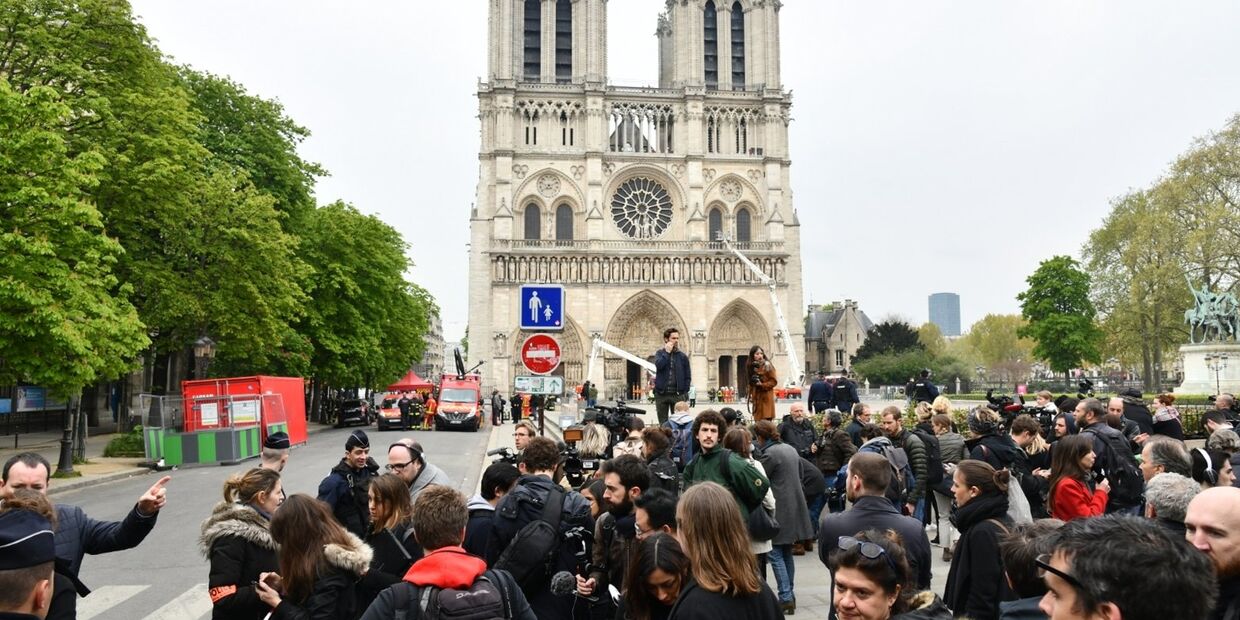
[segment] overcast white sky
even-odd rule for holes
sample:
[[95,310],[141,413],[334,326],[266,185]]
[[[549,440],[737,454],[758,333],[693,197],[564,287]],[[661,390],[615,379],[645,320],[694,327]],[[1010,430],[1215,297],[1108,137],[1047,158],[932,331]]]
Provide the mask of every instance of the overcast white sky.
[[[855,298],[874,320],[895,313],[919,323],[927,319],[927,295],[941,290],[960,293],[963,327],[989,313],[1019,312],[1015,297],[1038,262],[1056,253],[1076,255],[1108,210],[1109,199],[1154,180],[1193,138],[1220,127],[1240,109],[1240,3],[1228,1],[953,0],[913,1],[785,0],[782,18],[784,88],[794,92],[791,137],[794,200],[802,226],[805,303]],[[397,227],[411,244],[412,278],[435,294],[443,311],[446,338],[459,338],[466,325],[468,213],[475,196],[478,165],[477,79],[486,73],[486,2],[274,0],[133,1],[134,10],[164,52],[195,68],[230,76],[256,94],[282,101],[291,117],[314,132],[301,154],[332,172],[317,185],[320,203],[341,198]],[[664,0],[609,1],[609,66],[614,83],[656,83],[655,21]]]

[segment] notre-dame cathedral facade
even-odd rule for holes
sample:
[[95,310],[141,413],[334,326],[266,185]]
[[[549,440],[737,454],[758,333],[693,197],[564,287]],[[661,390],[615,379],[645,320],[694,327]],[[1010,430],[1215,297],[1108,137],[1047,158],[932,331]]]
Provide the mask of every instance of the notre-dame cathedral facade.
[[[799,227],[792,200],[788,130],[791,100],[780,81],[779,0],[668,0],[665,12],[657,16],[658,86],[624,87],[608,84],[607,0],[489,0],[489,68],[478,90],[481,143],[477,202],[471,214],[469,336],[471,361],[486,361],[481,370],[486,385],[508,393],[523,370],[518,352],[528,333],[519,330],[519,285],[529,283],[563,284],[567,294],[566,324],[559,336],[564,360],[558,371],[570,387],[583,381],[593,336],[643,357],[652,356],[666,327],[677,326],[701,399],[708,388],[730,385],[745,390],[744,363],[753,344],[765,348],[784,382],[792,372],[767,289],[718,239],[724,234],[775,282],[794,345],[803,346],[802,293]],[[637,365],[609,356],[589,378],[609,398],[641,381]]]

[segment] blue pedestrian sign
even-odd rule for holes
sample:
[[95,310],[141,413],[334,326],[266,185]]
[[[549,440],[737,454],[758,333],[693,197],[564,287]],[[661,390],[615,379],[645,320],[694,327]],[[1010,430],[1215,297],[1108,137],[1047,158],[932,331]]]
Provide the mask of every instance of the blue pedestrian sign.
[[565,292],[564,287],[559,285],[520,285],[520,329],[527,330],[558,331],[563,329],[564,323],[564,314]]

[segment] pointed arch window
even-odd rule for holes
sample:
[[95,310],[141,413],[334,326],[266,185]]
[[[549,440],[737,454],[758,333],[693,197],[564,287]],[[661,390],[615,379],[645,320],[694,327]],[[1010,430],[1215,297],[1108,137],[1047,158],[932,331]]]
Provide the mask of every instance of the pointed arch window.
[[[560,204],[556,210],[556,241],[571,242],[574,237],[574,232],[573,209],[567,204]],[[559,245],[569,245],[567,242]]]
[[718,89],[718,39],[717,10],[713,0],[707,0],[704,11],[704,52],[705,82],[707,88]]
[[531,203],[526,206],[524,213],[524,238],[527,240],[537,240],[541,239],[541,210],[537,204]]
[[573,3],[569,0],[558,0],[556,4],[555,31],[555,64],[556,82],[561,83],[570,83],[572,75],[572,9]]
[[731,11],[731,77],[733,90],[745,90],[745,47],[744,10],[740,2],[736,1],[732,4]]
[[539,81],[541,76],[541,39],[542,35],[541,12],[541,0],[525,0],[524,9],[523,32],[524,36],[523,47],[523,73],[525,81]]
[[708,241],[714,243],[720,242],[723,230],[722,225],[722,213],[720,209],[716,207],[711,209],[708,215]]
[[737,210],[736,219],[736,241],[739,243],[751,243],[751,216],[750,211],[746,208],[742,208]]

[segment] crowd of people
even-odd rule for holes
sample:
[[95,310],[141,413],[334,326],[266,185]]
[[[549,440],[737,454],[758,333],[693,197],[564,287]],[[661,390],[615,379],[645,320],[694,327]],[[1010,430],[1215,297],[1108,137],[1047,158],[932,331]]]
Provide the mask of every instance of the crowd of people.
[[[226,479],[219,502],[201,525],[200,546],[209,564],[208,588],[215,618],[372,620],[409,617],[687,619],[729,617],[768,619],[797,613],[795,556],[814,551],[831,573],[832,617],[865,619],[1240,618],[1240,489],[1230,471],[1240,440],[1232,427],[1228,395],[1205,418],[1210,435],[1203,448],[1187,448],[1173,395],[1158,395],[1152,411],[1137,394],[1076,400],[1038,394],[1038,415],[1010,416],[983,406],[970,411],[960,430],[944,397],[913,403],[914,425],[897,406],[877,412],[857,401],[847,413],[828,406],[818,422],[799,401],[779,423],[767,417],[750,422],[734,411],[705,410],[692,417],[688,435],[676,433],[688,403],[672,402],[664,424],[626,423],[626,432],[594,449],[605,459],[597,474],[575,490],[566,485],[561,447],[524,422],[514,426],[518,463],[495,462],[484,469],[479,493],[467,499],[411,438],[392,443],[380,468],[364,431],[353,431],[315,496],[285,493],[280,474],[289,462],[288,438],[279,432],[267,438],[259,466]],[[73,506],[52,505],[45,495],[51,467],[38,454],[24,453],[4,463],[0,512],[0,613],[72,619],[77,596],[89,590],[77,578],[83,555],[136,547],[152,528],[165,500],[165,477],[143,494],[123,522],[98,523]],[[932,547],[939,545],[950,564],[943,592],[931,592]]]

